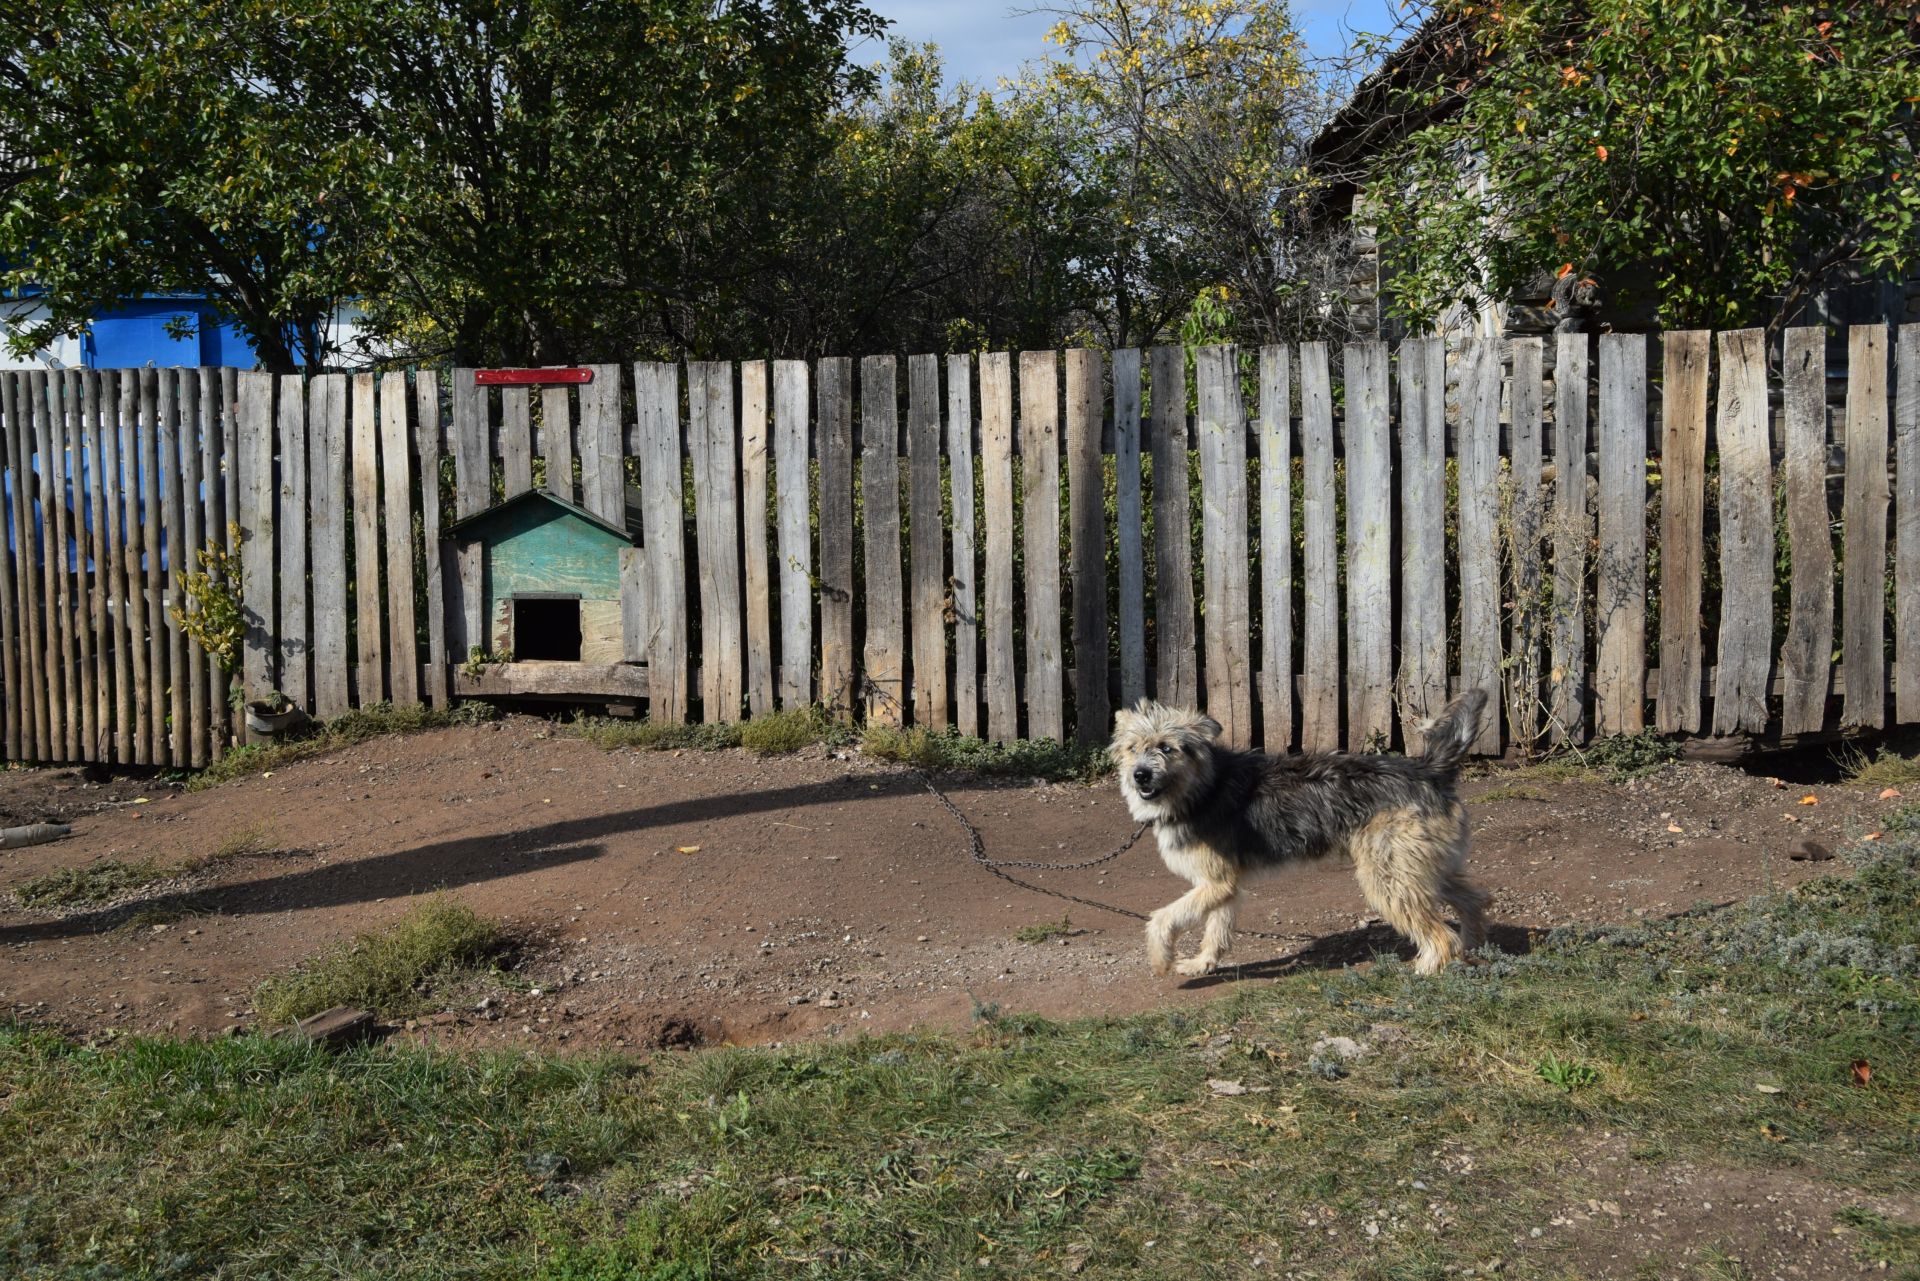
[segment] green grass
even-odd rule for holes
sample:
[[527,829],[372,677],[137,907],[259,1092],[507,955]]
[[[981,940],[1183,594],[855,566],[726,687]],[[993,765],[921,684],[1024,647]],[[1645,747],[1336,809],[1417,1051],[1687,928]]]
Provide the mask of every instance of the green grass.
[[903,729],[881,724],[867,724],[862,735],[860,748],[867,755],[932,771],[948,770],[1060,781],[1098,782],[1111,774],[1112,764],[1105,748],[1062,744],[1047,739],[995,743],[951,733],[939,733],[920,727]]
[[498,710],[486,702],[467,701],[449,710],[413,704],[396,707],[385,702],[354,710],[321,725],[301,737],[239,746],[229,751],[220,760],[189,778],[188,791],[198,791],[238,778],[279,769],[292,762],[388,734],[417,732],[460,724],[483,723],[498,717]]
[[355,1005],[390,1018],[420,1012],[449,987],[489,971],[509,943],[500,927],[456,902],[436,897],[414,908],[387,929],[367,933],[318,955],[285,976],[263,982],[253,995],[256,1012],[269,1024],[284,1024],[339,1005]]
[[24,906],[41,910],[103,903],[169,875],[169,870],[153,860],[106,860],[83,867],[59,869],[28,880],[15,887],[14,893]]
[[737,724],[687,724],[611,718],[587,718],[574,723],[574,730],[590,742],[608,751],[626,748],[645,750],[718,750],[741,746],[741,727]]
[[1014,934],[1016,941],[1028,944],[1044,943],[1055,938],[1070,936],[1075,932],[1068,916],[1064,914],[1058,922],[1048,921],[1019,927]]
[[1478,805],[1510,800],[1521,800],[1543,802],[1549,799],[1546,795],[1533,789],[1522,786],[1504,786],[1495,788],[1472,798],[1472,803]]
[[1635,734],[1611,736],[1594,740],[1584,747],[1563,746],[1542,759],[1509,769],[1498,769],[1499,776],[1518,781],[1602,781],[1619,783],[1645,777],[1680,759],[1679,745],[1649,730]]
[[1883,747],[1871,759],[1858,750],[1849,751],[1843,759],[1842,764],[1847,781],[1857,784],[1876,787],[1902,787],[1920,784],[1920,757],[1905,756]]
[[[1836,1189],[1848,1211],[1816,1229],[1844,1228],[1860,1260],[1910,1274],[1913,1232],[1863,1207],[1920,1193],[1920,823],[1908,815],[1856,852],[1856,875],[1669,921],[1555,931],[1532,950],[1422,980],[1397,961],[1243,982],[1203,1010],[1061,1023],[986,1008],[970,1031],[636,1057],[447,1052],[388,1045],[329,1052],[264,1035],[208,1042],[137,1039],[103,1048],[0,1025],[0,1273],[34,1279],[103,1276],[612,1278],[1308,1276],[1413,1281],[1501,1264],[1502,1277],[1572,1279],[1581,1268],[1547,1239],[1515,1248],[1564,1207],[1610,1191],[1591,1182],[1595,1145],[1613,1144],[1647,1183],[1684,1164],[1695,1181],[1731,1167],[1745,1186]],[[1369,1051],[1325,1071],[1312,1048],[1331,1035],[1362,1041]],[[1700,1250],[1739,1256],[1739,1241],[1702,1241]],[[1852,1084],[1855,1059],[1873,1064],[1870,1086]],[[1568,1064],[1559,1083],[1537,1069]]]

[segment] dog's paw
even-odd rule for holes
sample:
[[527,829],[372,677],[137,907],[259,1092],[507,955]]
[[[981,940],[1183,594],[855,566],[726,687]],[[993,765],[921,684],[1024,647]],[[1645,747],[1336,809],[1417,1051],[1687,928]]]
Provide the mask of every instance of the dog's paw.
[[1179,961],[1174,967],[1181,976],[1193,977],[1202,976],[1215,972],[1217,965],[1215,959],[1203,956],[1198,956]]

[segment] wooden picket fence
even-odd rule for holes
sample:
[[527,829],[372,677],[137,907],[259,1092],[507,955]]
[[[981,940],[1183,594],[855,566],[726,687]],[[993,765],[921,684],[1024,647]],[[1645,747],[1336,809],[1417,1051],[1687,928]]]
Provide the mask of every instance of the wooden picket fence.
[[[489,389],[468,369],[284,378],[219,370],[32,371],[0,375],[9,554],[0,559],[6,757],[200,766],[243,736],[224,671],[176,621],[197,548],[237,544],[246,629],[240,675],[249,697],[277,688],[323,720],[376,702],[591,693],[665,719],[733,720],[798,705],[989,738],[1105,739],[1114,707],[1146,696],[1207,709],[1232,741],[1278,750],[1419,746],[1419,721],[1464,688],[1499,696],[1475,746],[1483,754],[1634,732],[1772,736],[1920,721],[1920,325],[1853,327],[1843,382],[1830,389],[1824,331],[1678,333],[1349,345],[1335,362],[1325,345],[931,356],[896,358],[595,366],[585,385]],[[622,664],[463,663],[485,639],[479,548],[443,545],[441,528],[537,484],[617,525],[637,493],[642,523],[623,565]]]

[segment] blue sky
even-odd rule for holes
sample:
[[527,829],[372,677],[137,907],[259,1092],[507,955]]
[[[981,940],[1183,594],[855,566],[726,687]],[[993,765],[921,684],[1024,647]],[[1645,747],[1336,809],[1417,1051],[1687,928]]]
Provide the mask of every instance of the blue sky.
[[[1015,16],[1015,9],[1028,7],[1003,0],[866,0],[870,8],[893,21],[890,35],[939,45],[945,55],[950,81],[961,78],[989,87],[1044,51],[1043,34],[1057,19],[1043,13]],[[1294,0],[1293,11],[1314,57],[1336,57],[1346,51],[1352,32],[1379,32],[1391,29],[1399,10],[1395,0]],[[878,60],[881,51],[876,46],[855,53],[863,61]]]

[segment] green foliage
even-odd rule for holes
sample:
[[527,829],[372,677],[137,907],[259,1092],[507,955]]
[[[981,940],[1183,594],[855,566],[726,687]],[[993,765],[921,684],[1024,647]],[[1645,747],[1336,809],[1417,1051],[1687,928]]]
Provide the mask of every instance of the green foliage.
[[1731,328],[1790,317],[1812,289],[1853,276],[1897,275],[1912,268],[1920,238],[1920,175],[1914,172],[1920,68],[1906,6],[1863,2],[1832,8],[1709,0],[1675,6],[1639,0],[1518,0],[1489,7],[1449,0],[1433,23],[1464,43],[1439,55],[1449,69],[1410,89],[1390,110],[1421,113],[1458,105],[1382,160],[1372,176],[1393,296],[1410,318],[1427,321],[1452,304],[1540,289],[1558,274],[1597,278],[1624,311],[1656,314],[1664,326]]
[[1568,1093],[1597,1084],[1600,1079],[1600,1072],[1592,1065],[1561,1058],[1549,1051],[1537,1064],[1535,1070],[1537,1076],[1549,1085]]
[[934,732],[923,727],[901,728],[870,722],[861,735],[861,750],[868,755],[930,771],[952,770],[985,774],[1067,781],[1095,782],[1109,776],[1113,767],[1105,748],[1061,744],[1049,739],[995,743],[950,732]]
[[385,929],[364,933],[307,961],[290,974],[263,982],[253,996],[258,1015],[269,1024],[288,1023],[339,1005],[355,1005],[391,1018],[423,1009],[430,990],[485,972],[504,950],[508,940],[500,926],[452,900],[436,896],[415,907]]
[[1646,730],[1635,734],[1621,734],[1595,740],[1578,753],[1587,766],[1600,770],[1615,781],[1622,782],[1646,776],[1679,759],[1678,743],[1661,737],[1654,731]]
[[1019,927],[1014,934],[1016,941],[1028,944],[1044,943],[1056,938],[1065,937],[1075,933],[1069,916],[1065,913],[1058,922],[1042,922]]
[[628,748],[648,750],[718,750],[741,746],[741,726],[733,723],[697,724],[612,718],[586,718],[575,723],[574,728],[583,738],[605,750]]
[[129,861],[111,859],[77,868],[63,868],[23,881],[13,891],[24,906],[40,909],[62,908],[105,903],[131,890],[139,888],[166,875],[165,869],[153,860]]
[[[224,672],[232,674],[240,664],[240,648],[246,629],[241,591],[241,576],[237,556],[228,553],[223,545],[215,543],[195,551],[200,570],[187,575],[182,585],[191,609],[176,604],[168,610],[171,618],[202,650],[218,659]],[[237,548],[242,540],[238,522],[229,522],[227,544]]]
[[838,743],[852,740],[851,731],[828,715],[823,708],[812,707],[785,709],[750,719],[740,725],[740,744],[748,750],[761,755],[786,754],[820,742]]

